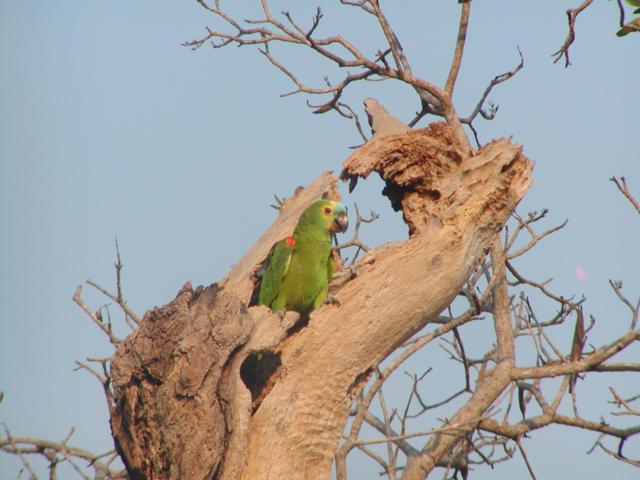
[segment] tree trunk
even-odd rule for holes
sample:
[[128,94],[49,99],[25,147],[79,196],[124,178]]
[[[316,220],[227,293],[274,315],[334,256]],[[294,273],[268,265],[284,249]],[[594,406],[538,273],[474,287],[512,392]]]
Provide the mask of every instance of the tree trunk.
[[116,445],[132,477],[150,479],[321,479],[328,478],[352,400],[377,365],[401,344],[435,318],[452,301],[530,185],[531,162],[522,155],[521,148],[504,139],[493,141],[471,156],[464,154],[450,129],[441,122],[419,130],[402,129],[374,100],[368,100],[368,110],[376,125],[376,135],[346,160],[341,177],[355,186],[357,179],[377,171],[386,183],[384,192],[409,226],[410,239],[372,249],[356,266],[355,272],[340,271],[332,293],[338,297],[341,305],[325,305],[313,312],[307,323],[290,311],[282,320],[264,307],[247,307],[253,286],[252,273],[274,242],[291,233],[299,216],[309,203],[322,196],[337,199],[336,177],[327,172],[287,201],[276,221],[218,285],[194,290],[187,284],[169,305],[146,313],[141,327],[118,348],[113,360],[113,380],[117,403],[111,422]]

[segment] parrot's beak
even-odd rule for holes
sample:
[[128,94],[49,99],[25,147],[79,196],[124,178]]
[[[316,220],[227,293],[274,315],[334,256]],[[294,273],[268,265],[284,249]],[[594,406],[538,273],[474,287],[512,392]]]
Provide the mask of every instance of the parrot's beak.
[[334,221],[334,233],[341,233],[345,232],[348,228],[348,217],[346,213],[342,213],[338,215]]

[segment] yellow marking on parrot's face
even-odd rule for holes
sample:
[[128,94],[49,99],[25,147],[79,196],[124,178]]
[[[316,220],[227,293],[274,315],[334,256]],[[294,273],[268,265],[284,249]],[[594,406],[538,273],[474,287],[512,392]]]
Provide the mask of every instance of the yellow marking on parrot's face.
[[320,207],[320,216],[324,223],[326,229],[332,233],[343,232],[345,231],[348,225],[348,221],[345,207],[341,204],[333,201],[329,201]]
[[326,229],[331,231],[333,223],[335,219],[334,212],[334,205],[330,204],[326,204],[320,208],[320,218],[322,219]]

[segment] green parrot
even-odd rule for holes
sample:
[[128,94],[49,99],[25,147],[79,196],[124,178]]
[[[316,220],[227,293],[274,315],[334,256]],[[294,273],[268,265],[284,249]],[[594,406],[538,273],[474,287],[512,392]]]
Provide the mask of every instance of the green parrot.
[[256,277],[259,282],[254,291],[251,304],[267,305],[275,312],[291,309],[305,315],[318,307],[326,300],[328,293],[328,286],[335,269],[335,264],[332,253],[332,234],[345,232],[348,227],[347,209],[343,204],[329,200],[318,200],[312,204],[302,213],[292,235],[274,244],[265,260],[256,271]]

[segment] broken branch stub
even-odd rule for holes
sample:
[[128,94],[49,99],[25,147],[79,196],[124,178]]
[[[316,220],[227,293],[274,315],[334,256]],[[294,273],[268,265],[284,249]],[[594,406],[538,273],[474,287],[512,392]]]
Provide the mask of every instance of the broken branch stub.
[[[388,119],[389,115],[375,100],[369,99],[366,104],[368,113],[377,112],[386,120],[378,122],[378,130],[372,139],[348,158],[344,163],[340,178],[350,182],[350,192],[354,189],[359,178],[366,178],[373,172],[377,172],[385,183],[383,194],[388,197],[394,210],[401,211],[411,236],[432,226],[439,226],[446,218],[462,213],[457,209],[467,201],[465,197],[473,193],[490,208],[498,210],[507,207],[511,199],[506,189],[515,187],[510,180],[524,174],[528,175],[531,168],[530,163],[521,153],[521,147],[512,144],[505,138],[488,143],[472,156],[465,155],[464,150],[457,144],[453,130],[444,122],[433,123],[424,129],[401,131],[395,122]],[[487,180],[505,173],[500,179],[500,185]],[[520,189],[526,190],[530,181],[522,182]],[[517,191],[512,194],[523,196],[524,191]],[[481,191],[473,192],[484,185],[488,187]],[[381,132],[380,128],[388,125],[389,129]],[[513,165],[517,166],[511,173],[507,172]],[[497,201],[499,205],[490,206]]]

